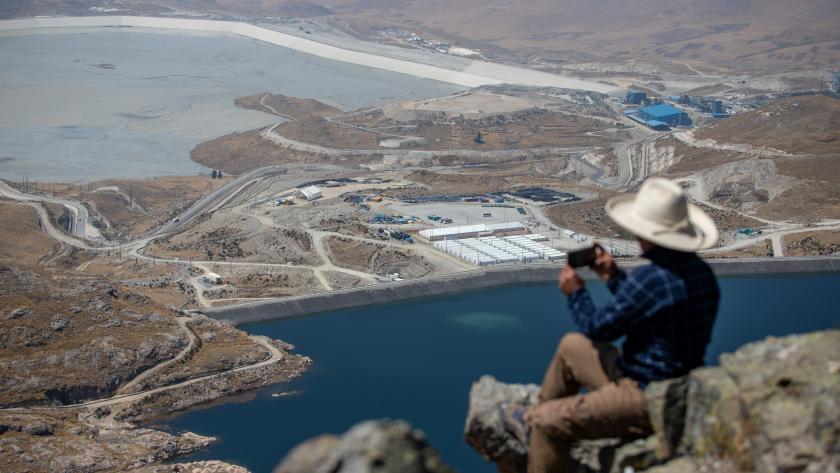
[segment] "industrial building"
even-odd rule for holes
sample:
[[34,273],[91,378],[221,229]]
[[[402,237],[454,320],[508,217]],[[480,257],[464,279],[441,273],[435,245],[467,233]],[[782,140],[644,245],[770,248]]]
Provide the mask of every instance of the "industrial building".
[[429,242],[470,238],[474,238],[503,233],[521,232],[525,230],[524,225],[520,222],[506,222],[508,223],[488,224],[482,224],[428,229],[418,232],[419,236]]
[[625,113],[627,117],[653,129],[662,131],[667,130],[672,126],[692,126],[692,121],[688,114],[671,105],[661,103],[642,108],[636,111],[629,111]]
[[655,104],[641,109],[637,112],[639,117],[649,122],[661,122],[671,126],[690,126],[692,122],[688,114],[673,106],[668,104]]
[[312,201],[317,199],[322,196],[321,191],[317,186],[311,185],[300,189],[300,192],[303,198],[304,198],[308,201]]
[[637,105],[641,104],[645,99],[646,101],[647,96],[646,92],[635,90],[629,90],[626,95],[625,100],[625,104],[630,104]]
[[702,112],[711,114],[714,118],[725,118],[729,116],[722,100],[712,97],[682,95],[680,96],[671,96],[672,101],[683,105],[692,107]]
[[528,263],[539,259],[553,261],[563,258],[565,253],[555,250],[534,240],[545,238],[540,235],[515,235],[517,236],[469,238],[437,241],[432,244],[434,248],[448,253],[474,265],[482,266],[495,264]]

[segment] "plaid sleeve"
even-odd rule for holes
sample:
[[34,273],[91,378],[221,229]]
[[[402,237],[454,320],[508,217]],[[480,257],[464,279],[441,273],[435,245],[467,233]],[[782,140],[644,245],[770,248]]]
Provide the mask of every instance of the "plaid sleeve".
[[597,341],[612,341],[626,334],[636,323],[653,315],[663,308],[668,307],[687,297],[687,293],[684,282],[662,268],[652,265],[639,268],[615,282],[614,297],[604,308],[597,309],[588,291],[584,288],[572,293],[568,299],[568,303],[572,318],[578,327],[584,334]]
[[621,268],[616,268],[616,270],[612,277],[607,281],[607,286],[611,293],[615,294],[622,283],[626,280],[627,276],[625,272]]

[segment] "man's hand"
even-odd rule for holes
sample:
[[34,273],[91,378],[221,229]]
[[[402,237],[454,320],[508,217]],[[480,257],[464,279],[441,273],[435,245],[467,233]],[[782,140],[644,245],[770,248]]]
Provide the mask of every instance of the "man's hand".
[[617,267],[613,258],[601,245],[596,243],[595,245],[596,255],[595,261],[589,266],[591,270],[597,274],[605,282],[610,280],[615,274]]
[[564,266],[559,275],[558,285],[562,292],[567,296],[584,287],[584,283],[573,267],[568,264]]
[[523,415],[523,419],[530,425],[532,429],[538,429],[550,432],[556,430],[556,423],[560,413],[556,412],[557,407],[550,404],[537,404],[529,407]]

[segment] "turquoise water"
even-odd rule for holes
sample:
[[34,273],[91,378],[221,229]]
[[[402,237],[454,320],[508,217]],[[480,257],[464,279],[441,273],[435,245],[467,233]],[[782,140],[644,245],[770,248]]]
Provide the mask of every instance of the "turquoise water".
[[[242,327],[247,331],[285,340],[315,361],[310,372],[294,382],[258,390],[248,402],[230,403],[185,413],[166,423],[174,431],[187,430],[218,437],[221,441],[191,457],[196,459],[217,458],[241,464],[256,472],[269,472],[291,447],[305,439],[325,432],[341,433],[360,420],[374,418],[402,418],[423,430],[448,463],[462,472],[496,471],[465,444],[462,434],[471,382],[486,373],[508,382],[538,382],[561,334],[573,330],[562,296],[553,284],[504,287],[434,298],[337,311],[304,318],[266,322]],[[840,287],[840,274],[735,278],[722,280],[722,306],[706,361],[713,364],[720,352],[731,351],[743,343],[765,337],[840,327],[840,307],[835,294]],[[597,298],[603,300],[607,293],[602,285],[591,283]],[[271,393],[297,391],[293,396],[273,398]]]

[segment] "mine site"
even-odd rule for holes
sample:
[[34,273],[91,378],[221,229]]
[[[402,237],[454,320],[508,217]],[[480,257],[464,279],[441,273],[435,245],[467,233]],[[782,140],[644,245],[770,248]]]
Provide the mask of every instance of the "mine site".
[[[528,444],[515,441],[482,395],[536,399],[529,385],[502,384],[482,373],[538,384],[542,371],[516,371],[521,363],[543,364],[554,347],[537,352],[530,340],[575,330],[552,314],[568,313],[556,282],[576,251],[597,245],[629,272],[650,260],[644,242],[608,213],[610,202],[656,178],[666,178],[715,225],[715,241],[696,253],[720,278],[724,305],[705,363],[730,369],[726,356],[747,342],[815,331],[812,347],[829,346],[813,367],[836,375],[836,302],[829,294],[840,270],[840,46],[837,5],[819,0],[795,8],[782,2],[712,5],[628,7],[618,2],[569,1],[564,14],[525,2],[378,5],[376,1],[258,2],[111,1],[49,2],[34,0],[0,6],[0,163],[0,471],[137,472],[492,471],[526,472]],[[787,463],[776,440],[708,452],[681,446],[666,457],[650,443],[669,434],[656,425],[645,446],[623,440],[606,447],[593,443],[571,453],[578,471],[829,471],[837,467],[836,440],[809,433],[790,456],[809,460]],[[797,385],[813,405],[833,399],[837,385],[792,377],[774,389]],[[789,321],[796,296],[779,290],[788,279],[818,318]],[[430,412],[427,403],[457,403],[460,410],[473,380],[468,411]],[[393,467],[392,457],[403,451],[426,466]],[[744,409],[773,409],[741,392]],[[402,418],[426,432],[425,436],[399,422],[360,420]],[[602,19],[611,18],[614,31],[596,31]],[[586,269],[582,279],[596,285],[595,273]],[[594,300],[607,300],[607,288],[598,288]],[[821,409],[809,404],[803,420]]]

